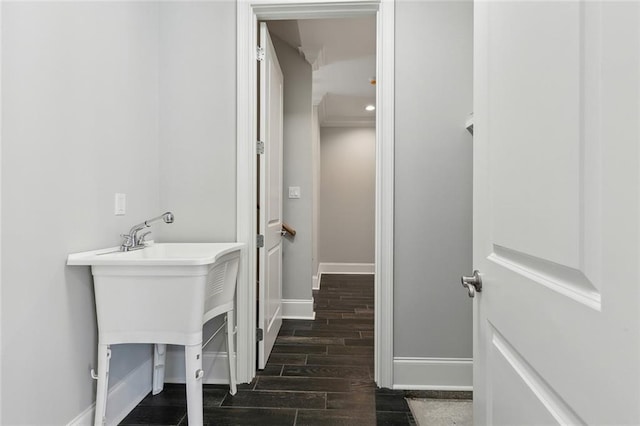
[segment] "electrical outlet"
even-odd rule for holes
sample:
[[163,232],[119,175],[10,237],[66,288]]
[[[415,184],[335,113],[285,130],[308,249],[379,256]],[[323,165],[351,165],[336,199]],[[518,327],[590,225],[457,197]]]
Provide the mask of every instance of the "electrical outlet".
[[126,211],[126,194],[122,193],[116,193],[115,196],[115,215],[125,215]]
[[289,194],[288,198],[291,199],[299,199],[301,196],[301,192],[300,187],[290,187],[288,188]]

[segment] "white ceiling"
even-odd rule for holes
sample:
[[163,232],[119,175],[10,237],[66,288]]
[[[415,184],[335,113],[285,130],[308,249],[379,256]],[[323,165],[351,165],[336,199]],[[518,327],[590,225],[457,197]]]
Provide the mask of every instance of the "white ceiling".
[[374,125],[376,112],[369,112],[364,109],[366,105],[375,104],[375,86],[370,84],[370,79],[375,78],[376,60],[376,25],[375,16],[368,17],[337,19],[314,19],[294,21],[270,21],[268,24],[270,32],[300,51],[313,68],[313,97],[314,105],[318,105],[321,126],[329,126]]

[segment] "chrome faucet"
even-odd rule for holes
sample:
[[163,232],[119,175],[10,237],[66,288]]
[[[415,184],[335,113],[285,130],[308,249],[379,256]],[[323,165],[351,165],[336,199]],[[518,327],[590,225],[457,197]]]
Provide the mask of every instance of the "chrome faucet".
[[168,224],[174,222],[174,216],[171,212],[167,212],[159,216],[145,221],[132,227],[128,234],[120,234],[125,239],[120,247],[120,251],[129,251],[141,249],[145,247],[145,237],[152,232],[148,231],[138,236],[139,231],[148,227],[152,224],[161,220]]

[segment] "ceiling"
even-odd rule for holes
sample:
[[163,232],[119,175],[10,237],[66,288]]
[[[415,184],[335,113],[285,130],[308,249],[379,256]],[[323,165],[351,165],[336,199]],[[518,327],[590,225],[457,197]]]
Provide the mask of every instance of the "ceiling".
[[376,61],[376,21],[374,15],[367,17],[336,19],[321,19],[270,21],[268,26],[271,33],[298,50],[313,67],[313,103],[318,106],[320,126],[372,126],[375,122],[375,112],[366,111],[365,106],[375,103],[375,86],[370,83],[370,79],[375,79]]

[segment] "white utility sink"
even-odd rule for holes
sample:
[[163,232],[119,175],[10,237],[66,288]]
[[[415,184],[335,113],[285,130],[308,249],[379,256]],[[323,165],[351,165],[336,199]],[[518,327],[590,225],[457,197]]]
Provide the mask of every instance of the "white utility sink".
[[73,254],[68,256],[67,265],[110,266],[158,266],[167,265],[176,266],[183,265],[187,266],[212,264],[220,257],[230,252],[239,250],[244,244],[238,243],[155,243],[149,242],[144,249],[132,251],[123,252],[116,247]]
[[[215,263],[239,258],[240,243],[160,243],[147,245],[144,249],[124,252],[114,248],[91,251],[69,255],[67,265],[91,265],[94,282],[99,335],[101,340],[107,340],[111,343],[164,343],[187,345],[198,343],[201,336],[205,303],[207,278],[221,280],[222,276],[208,277]],[[232,278],[236,278],[237,265]]]
[[201,368],[202,324],[217,315],[221,304],[229,305],[232,314],[241,243],[148,243],[144,249],[122,252],[117,248],[104,249],[68,255],[67,265],[80,265],[91,266],[94,281],[99,340],[98,355],[98,373],[94,376],[98,381],[98,393],[96,401],[96,424],[102,424],[105,418],[110,350],[109,345],[127,343],[156,343],[154,375],[154,393],[161,391],[164,378],[164,350],[166,344],[184,345],[186,354],[188,414],[191,423],[198,424],[202,422],[202,372]]

